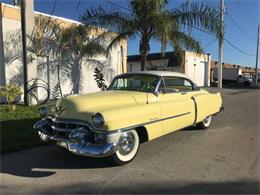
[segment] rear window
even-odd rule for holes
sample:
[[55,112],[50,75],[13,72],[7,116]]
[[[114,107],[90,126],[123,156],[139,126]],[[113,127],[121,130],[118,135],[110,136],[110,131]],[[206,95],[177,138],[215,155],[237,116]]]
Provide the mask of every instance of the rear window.
[[184,78],[178,77],[165,77],[164,80],[165,81],[166,93],[180,92],[184,92],[193,90],[193,86],[191,82],[188,80]]

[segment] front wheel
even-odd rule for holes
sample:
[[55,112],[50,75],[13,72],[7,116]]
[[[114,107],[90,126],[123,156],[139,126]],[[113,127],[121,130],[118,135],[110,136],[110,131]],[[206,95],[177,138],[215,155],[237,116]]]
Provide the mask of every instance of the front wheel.
[[197,124],[197,127],[203,129],[205,129],[209,127],[211,123],[212,117],[213,116],[207,116],[203,121]]
[[138,151],[140,143],[138,134],[137,133],[135,130],[131,130],[123,133],[122,134],[119,139],[119,143],[117,152],[112,155],[112,160],[117,164],[122,165],[127,163],[134,159]]

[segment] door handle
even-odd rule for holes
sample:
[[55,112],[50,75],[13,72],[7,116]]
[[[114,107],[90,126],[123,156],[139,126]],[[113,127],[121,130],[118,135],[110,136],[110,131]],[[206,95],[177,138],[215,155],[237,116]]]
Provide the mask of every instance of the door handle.
[[187,92],[182,92],[181,95],[183,95],[187,94]]

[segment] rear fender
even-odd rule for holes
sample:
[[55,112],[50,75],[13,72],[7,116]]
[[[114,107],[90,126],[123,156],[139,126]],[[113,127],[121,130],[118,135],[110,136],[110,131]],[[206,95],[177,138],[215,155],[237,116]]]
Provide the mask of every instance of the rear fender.
[[196,113],[194,123],[195,124],[202,121],[208,116],[218,113],[220,111],[222,104],[222,99],[220,93],[213,94],[207,93],[209,94],[202,94],[194,95],[192,98],[194,102],[195,106],[195,111]]

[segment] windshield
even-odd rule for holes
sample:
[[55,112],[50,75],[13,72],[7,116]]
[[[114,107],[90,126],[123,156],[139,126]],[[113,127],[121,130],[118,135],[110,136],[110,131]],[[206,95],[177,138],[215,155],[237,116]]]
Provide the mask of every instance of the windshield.
[[130,74],[126,75],[123,75],[115,78],[112,82],[108,89],[109,90],[127,90],[132,91],[151,92],[151,93],[155,92],[155,90],[160,78],[159,77],[154,75],[136,74]]

